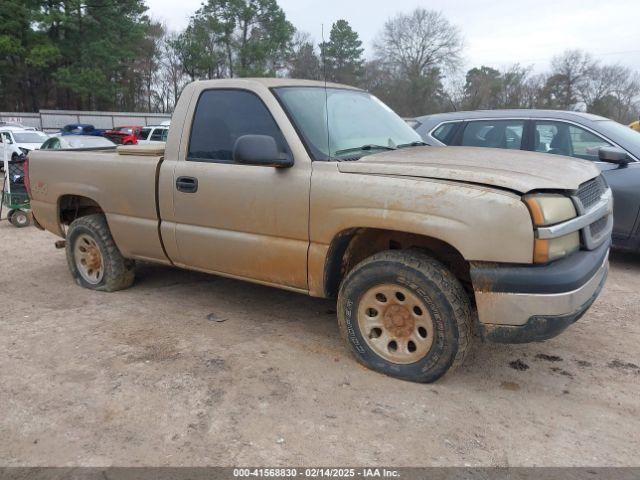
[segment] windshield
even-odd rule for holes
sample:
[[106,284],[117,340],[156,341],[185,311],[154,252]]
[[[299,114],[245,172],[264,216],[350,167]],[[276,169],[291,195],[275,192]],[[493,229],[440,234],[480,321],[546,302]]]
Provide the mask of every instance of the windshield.
[[47,140],[48,136],[41,132],[33,131],[28,132],[14,132],[13,135],[16,143],[33,144],[40,144]]
[[598,125],[598,131],[629,151],[637,157],[640,157],[640,132],[634,130],[626,126],[611,120],[604,121],[600,121]]
[[317,160],[352,158],[391,149],[421,141],[421,137],[402,119],[375,97],[365,92],[347,89],[312,87],[283,87],[275,89],[277,96],[281,100],[303,138],[313,157]]
[[106,138],[102,137],[88,137],[78,136],[76,137],[65,137],[66,142],[69,144],[70,148],[87,148],[110,147],[114,147],[115,145],[113,142]]

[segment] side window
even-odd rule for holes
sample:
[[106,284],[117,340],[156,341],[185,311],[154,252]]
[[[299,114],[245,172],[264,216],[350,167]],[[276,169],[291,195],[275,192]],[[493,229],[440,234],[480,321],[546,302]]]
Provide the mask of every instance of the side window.
[[151,131],[151,129],[149,128],[143,128],[140,133],[138,137],[139,140],[147,140],[148,137]]
[[521,149],[524,126],[524,120],[495,120],[493,121],[472,121],[468,123],[464,131],[462,141],[462,146],[467,146],[510,149]]
[[151,135],[150,140],[153,141],[166,141],[166,135],[164,129],[156,128]]
[[588,131],[576,126],[569,126],[569,133],[572,143],[573,156],[587,160],[598,161],[599,157],[598,151],[600,147],[608,146],[612,146],[611,144],[598,136]]
[[196,161],[231,163],[233,147],[237,138],[249,134],[268,135],[274,137],[281,152],[289,152],[283,136],[267,108],[257,95],[247,91],[215,89],[204,91],[199,98],[194,116],[190,138],[187,160]]
[[534,150],[539,152],[553,154],[570,156],[587,160],[596,161],[599,159],[598,154],[599,147],[608,146],[612,145],[598,136],[582,128],[562,122],[546,121],[541,121],[535,123],[534,140]]
[[451,145],[453,139],[453,135],[457,129],[460,122],[447,122],[449,123],[444,123],[437,127],[430,135],[446,145]]
[[163,128],[165,129],[162,129],[162,137],[161,135],[162,141],[166,142],[167,141],[168,133],[169,130],[167,128]]

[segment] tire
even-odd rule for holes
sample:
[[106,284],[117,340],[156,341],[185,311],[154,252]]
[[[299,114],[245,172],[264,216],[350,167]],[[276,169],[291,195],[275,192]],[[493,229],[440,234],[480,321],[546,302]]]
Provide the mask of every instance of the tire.
[[12,221],[11,219],[13,215],[16,211],[15,209],[10,209],[7,214],[7,217],[6,217],[9,222],[12,223]]
[[82,287],[100,291],[111,292],[128,288],[133,284],[135,276],[135,261],[123,257],[113,240],[104,215],[100,214],[92,214],[77,219],[72,222],[69,228],[66,239],[66,255],[69,268],[74,280]]
[[21,210],[12,210],[9,214],[8,219],[12,225],[18,228],[23,228],[29,226],[31,223],[31,219],[29,213]]
[[11,157],[11,160],[15,162],[17,159],[18,161],[19,156],[18,154],[14,152]]
[[431,383],[461,365],[468,350],[472,336],[472,322],[470,302],[461,284],[449,270],[436,260],[421,252],[395,250],[378,253],[361,262],[349,272],[341,285],[338,297],[338,320],[341,333],[357,360],[370,369],[401,379],[423,383]]

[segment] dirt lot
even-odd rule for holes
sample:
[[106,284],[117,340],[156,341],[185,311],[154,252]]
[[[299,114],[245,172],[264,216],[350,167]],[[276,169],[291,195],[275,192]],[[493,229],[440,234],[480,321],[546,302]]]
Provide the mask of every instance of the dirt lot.
[[606,292],[583,319],[558,338],[542,344],[502,346],[476,344],[464,367],[434,385],[418,385],[391,379],[359,367],[345,349],[338,334],[333,303],[265,287],[158,266],[140,264],[135,288],[113,294],[96,293],[76,287],[68,274],[63,250],[54,250],[54,236],[30,228],[19,230],[1,221],[0,239],[3,255],[0,266],[0,465],[120,465],[371,465],[410,466],[435,465],[591,465],[637,465],[640,448],[640,321],[640,256],[615,254]]

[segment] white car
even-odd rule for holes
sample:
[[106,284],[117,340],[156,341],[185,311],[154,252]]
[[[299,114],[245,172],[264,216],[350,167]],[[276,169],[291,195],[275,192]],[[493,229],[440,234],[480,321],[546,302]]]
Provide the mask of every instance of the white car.
[[4,161],[6,151],[6,160],[14,160],[23,154],[27,155],[29,151],[40,148],[43,143],[49,138],[45,133],[35,130],[13,127],[0,127],[0,163]]
[[138,138],[138,145],[163,143],[166,142],[168,133],[169,127],[168,125],[157,125],[155,126],[148,126],[143,128]]

